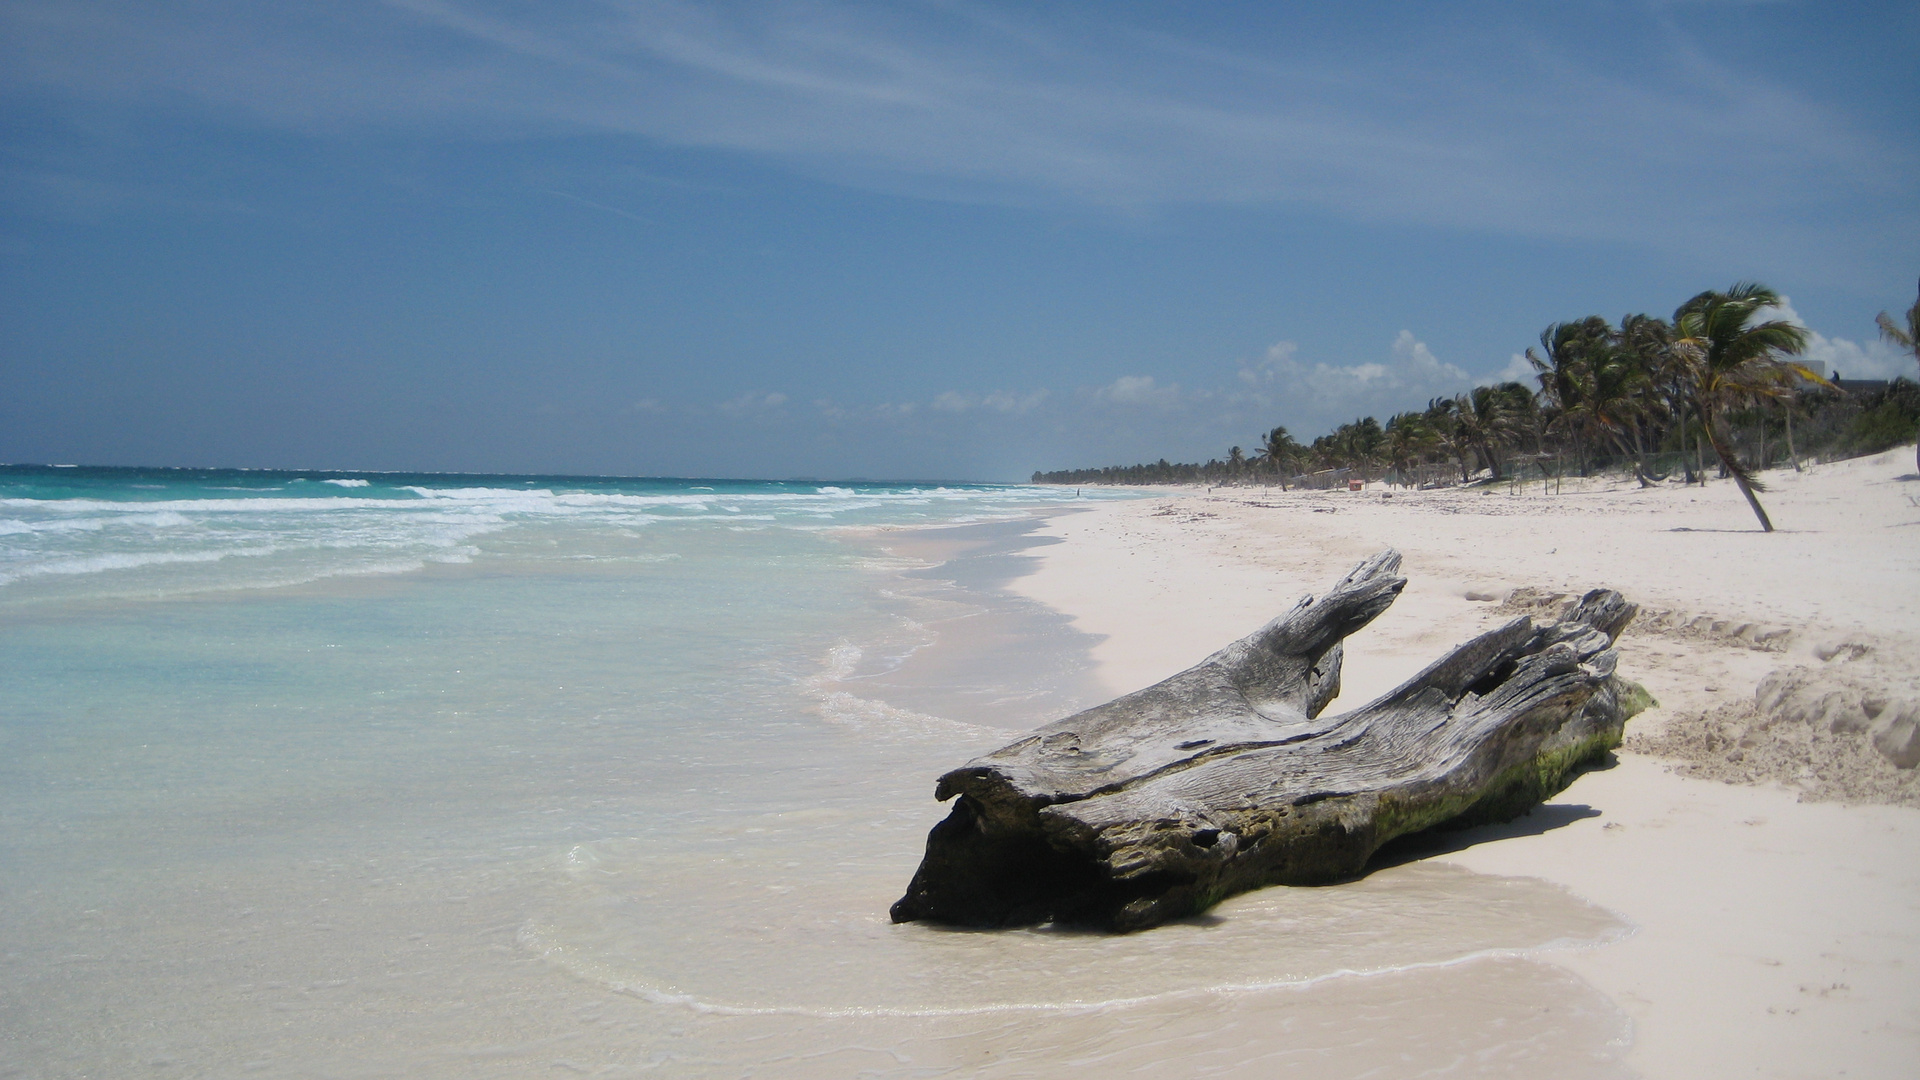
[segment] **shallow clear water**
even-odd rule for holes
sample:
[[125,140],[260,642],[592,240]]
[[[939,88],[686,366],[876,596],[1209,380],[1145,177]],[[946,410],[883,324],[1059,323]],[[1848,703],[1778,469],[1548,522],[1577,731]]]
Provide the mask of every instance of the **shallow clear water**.
[[[1076,1063],[1155,1075],[1261,1075],[1299,1065],[1319,1075],[1617,1075],[1625,1023],[1603,998],[1529,955],[1543,947],[1602,942],[1625,930],[1615,917],[1547,884],[1413,862],[1338,888],[1269,891],[1229,901],[1207,917],[1126,938],[1054,932],[967,933],[886,921],[942,808],[929,798],[936,774],[1030,726],[1097,701],[1082,634],[998,587],[1020,571],[1035,511],[1070,509],[1071,492],[1044,489],[0,468],[0,1009],[0,1076],[514,1076],[568,1070],[601,1075],[1053,1075]],[[891,529],[944,527],[941,564],[888,553]]]

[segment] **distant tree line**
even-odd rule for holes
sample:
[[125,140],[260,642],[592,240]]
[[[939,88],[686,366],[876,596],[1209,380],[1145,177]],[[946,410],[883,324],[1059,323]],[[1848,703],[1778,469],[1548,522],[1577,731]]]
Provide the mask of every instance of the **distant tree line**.
[[[1283,426],[1269,430],[1250,455],[1239,446],[1203,464],[1167,462],[1033,473],[1033,482],[1059,484],[1326,484],[1328,477],[1427,485],[1505,480],[1516,468],[1564,469],[1582,476],[1613,469],[1629,472],[1645,487],[1678,471],[1687,483],[1703,481],[1709,467],[1736,483],[1765,530],[1772,527],[1756,495],[1766,489],[1755,474],[1770,466],[1878,452],[1914,438],[1920,426],[1920,385],[1906,378],[1849,390],[1797,361],[1809,337],[1805,328],[1770,316],[1779,303],[1778,294],[1758,283],[1739,283],[1729,290],[1703,292],[1677,307],[1670,320],[1634,313],[1616,325],[1597,315],[1549,325],[1527,354],[1538,388],[1507,382],[1429,401],[1424,410],[1397,413],[1384,422],[1361,416],[1301,445]],[[1918,298],[1901,326],[1883,312],[1877,319],[1883,336],[1920,359],[1920,305]]]

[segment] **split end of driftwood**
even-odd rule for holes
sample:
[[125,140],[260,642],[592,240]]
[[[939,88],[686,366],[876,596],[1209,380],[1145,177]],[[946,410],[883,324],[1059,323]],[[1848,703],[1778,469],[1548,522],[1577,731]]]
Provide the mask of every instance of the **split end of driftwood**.
[[1269,885],[1323,884],[1356,876],[1380,845],[1424,829],[1508,821],[1565,787],[1580,770],[1619,744],[1624,721],[1644,704],[1644,691],[1616,676],[1614,641],[1638,609],[1611,590],[1595,590],[1559,621],[1517,620],[1464,644],[1383,698],[1329,720],[1319,712],[1338,692],[1343,640],[1385,610],[1405,585],[1398,553],[1388,550],[1361,563],[1320,599],[1307,598],[1265,627],[1159,684],[1059,721],[939,778],[937,798],[955,800],[951,814],[931,831],[922,864],[891,913],[895,922],[927,919],[982,928],[1062,922],[1120,931],[1140,929],[1203,910],[1229,895]]

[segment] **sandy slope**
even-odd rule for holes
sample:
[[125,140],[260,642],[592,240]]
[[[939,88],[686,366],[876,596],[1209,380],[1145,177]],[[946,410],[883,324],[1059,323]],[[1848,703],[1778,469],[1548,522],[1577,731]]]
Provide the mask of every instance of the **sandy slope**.
[[[1662,705],[1634,721],[1629,732],[1683,731],[1711,709],[1746,710],[1760,679],[1779,667],[1806,666],[1911,694],[1920,668],[1920,487],[1907,449],[1883,456],[1765,477],[1774,489],[1763,497],[1779,531],[1763,535],[1732,484],[1524,492],[1369,492],[1187,491],[1053,518],[1046,530],[1066,543],[1043,549],[1041,569],[1013,587],[1075,617],[1079,629],[1105,636],[1094,652],[1115,694],[1160,680],[1279,613],[1300,594],[1320,590],[1361,557],[1386,545],[1403,551],[1409,584],[1398,604],[1350,642],[1341,710],[1383,692],[1453,645],[1524,608],[1500,602],[1518,588],[1574,593],[1605,584],[1644,605],[1642,624],[1622,639],[1622,672],[1645,683]],[[1920,1076],[1920,811],[1905,806],[1816,803],[1783,786],[1738,786],[1677,775],[1671,763],[1633,752],[1631,742],[1614,769],[1588,774],[1558,798],[1557,827],[1519,824],[1462,835],[1468,846],[1433,855],[1484,872],[1544,876],[1623,914],[1641,929],[1625,942],[1594,951],[1557,954],[1557,960],[1612,997],[1637,1025],[1631,1063],[1648,1076]],[[1806,769],[1800,786],[1822,795],[1866,791],[1883,803],[1911,797],[1913,775],[1865,752],[1878,773],[1835,788]]]

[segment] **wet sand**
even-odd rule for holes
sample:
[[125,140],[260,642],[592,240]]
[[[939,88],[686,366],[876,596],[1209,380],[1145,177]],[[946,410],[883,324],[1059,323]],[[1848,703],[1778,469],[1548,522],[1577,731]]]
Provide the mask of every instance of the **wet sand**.
[[[1267,890],[1230,899],[1201,916],[1135,935],[1115,936],[1046,929],[972,933],[915,925],[883,929],[866,942],[834,942],[816,960],[858,955],[879,964],[842,1011],[806,1034],[838,1069],[855,1065],[843,1043],[886,1047],[899,1066],[943,1075],[1048,1076],[1093,1064],[1124,1075],[1265,1077],[1290,1067],[1321,1076],[1623,1077],[1632,1021],[1614,1002],[1546,955],[1607,947],[1635,930],[1614,913],[1538,876],[1472,869],[1410,851],[1390,856],[1363,880],[1327,888]],[[877,709],[927,710],[954,721],[1023,729],[1111,696],[1112,666],[1087,659],[1127,639],[1098,632],[1032,600],[1034,576],[1076,558],[1075,543],[1055,536],[1078,528],[1080,516],[1068,511],[1031,520],[871,536],[893,557],[925,564],[902,575],[900,590],[928,631],[925,646],[875,671],[827,686],[831,708],[863,718]],[[920,780],[929,795],[936,773],[982,751],[976,733],[928,718],[919,727],[946,756]],[[1574,818],[1546,813],[1516,827],[1526,832],[1561,828]],[[1027,684],[1055,689],[1022,699],[1006,689]],[[904,878],[849,887],[900,891]],[[1000,706],[969,688],[998,687]],[[763,980],[745,975],[730,1001]],[[928,826],[945,811],[925,798]],[[882,999],[890,1019],[869,1014]],[[859,1066],[893,1074],[872,1059]],[[923,939],[947,945],[926,953]]]

